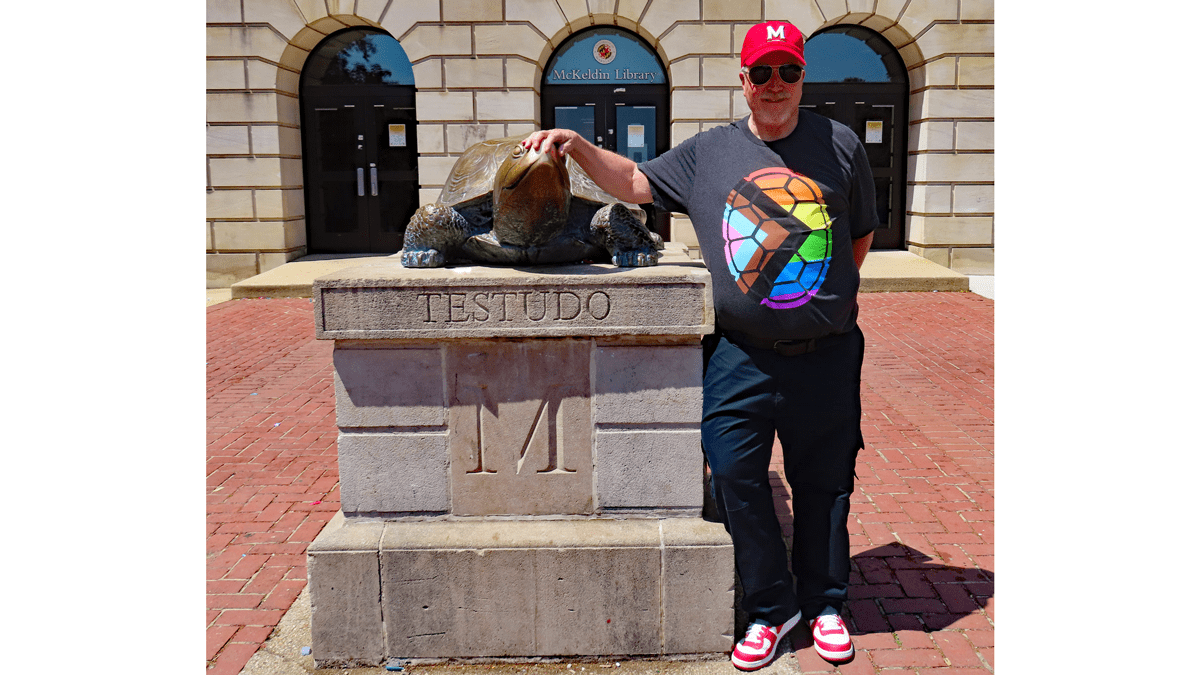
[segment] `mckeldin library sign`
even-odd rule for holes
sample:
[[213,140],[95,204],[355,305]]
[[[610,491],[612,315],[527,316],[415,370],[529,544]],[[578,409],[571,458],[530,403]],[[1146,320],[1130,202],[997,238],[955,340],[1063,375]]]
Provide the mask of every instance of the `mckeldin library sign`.
[[658,83],[660,78],[657,72],[636,72],[627,68],[623,69],[604,70],[597,68],[581,70],[576,68],[567,70],[554,70],[548,80],[550,84],[581,81],[594,81],[628,83]]

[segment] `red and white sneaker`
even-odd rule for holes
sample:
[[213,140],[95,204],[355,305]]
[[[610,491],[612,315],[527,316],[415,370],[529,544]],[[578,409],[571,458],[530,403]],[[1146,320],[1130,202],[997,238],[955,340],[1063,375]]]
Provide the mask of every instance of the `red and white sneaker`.
[[742,670],[755,670],[769,664],[773,658],[780,638],[793,628],[799,621],[801,617],[799,613],[780,626],[772,626],[756,623],[750,625],[745,636],[734,648],[731,659],[734,666]]
[[841,616],[836,614],[819,615],[815,620],[810,621],[814,646],[819,655],[828,661],[836,663],[847,661],[853,657],[854,650],[849,631]]

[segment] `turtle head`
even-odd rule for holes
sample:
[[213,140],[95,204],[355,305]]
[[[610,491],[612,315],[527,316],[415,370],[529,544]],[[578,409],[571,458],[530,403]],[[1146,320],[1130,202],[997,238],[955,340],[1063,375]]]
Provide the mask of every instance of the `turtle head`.
[[565,158],[559,156],[552,150],[548,152],[524,148],[518,141],[501,161],[494,180],[493,199],[493,232],[502,243],[520,246],[533,246],[543,244],[556,236],[565,225],[570,206],[571,195],[570,180]]

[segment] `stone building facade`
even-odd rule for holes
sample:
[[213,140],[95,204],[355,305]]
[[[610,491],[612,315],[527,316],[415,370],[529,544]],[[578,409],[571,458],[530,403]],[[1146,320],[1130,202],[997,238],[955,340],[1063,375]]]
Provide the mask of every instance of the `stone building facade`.
[[[528,133],[541,127],[544,71],[556,49],[575,34],[602,26],[616,26],[635,34],[663,63],[669,90],[669,141],[671,146],[704,129],[738,119],[748,113],[737,78],[739,48],[748,26],[765,19],[789,19],[807,35],[838,25],[858,25],[880,34],[902,58],[909,87],[904,217],[902,248],[966,274],[992,274],[994,249],[993,164],[994,151],[993,8],[991,0],[449,0],[207,0],[207,199],[206,232],[208,286],[221,288],[310,253],[305,193],[305,156],[301,125],[301,74],[310,55],[329,36],[352,27],[379,29],[397,40],[410,61],[415,88],[416,165],[421,203],[432,201],[464,147],[481,139]],[[695,241],[687,219],[673,218],[670,238]]]

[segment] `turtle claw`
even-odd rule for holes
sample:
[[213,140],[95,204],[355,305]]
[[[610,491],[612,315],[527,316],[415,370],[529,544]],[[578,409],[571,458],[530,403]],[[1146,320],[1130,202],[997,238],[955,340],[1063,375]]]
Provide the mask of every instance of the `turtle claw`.
[[445,266],[445,253],[433,249],[413,250],[407,249],[401,250],[401,262],[403,266],[413,268],[421,267],[428,268]]
[[592,230],[611,254],[613,264],[622,267],[643,267],[656,265],[659,257],[658,249],[661,238],[647,228],[623,203],[613,203],[601,208],[594,216],[591,225]]
[[622,267],[644,267],[657,265],[659,256],[658,252],[650,253],[635,251],[627,251],[617,253],[612,256],[612,264]]

